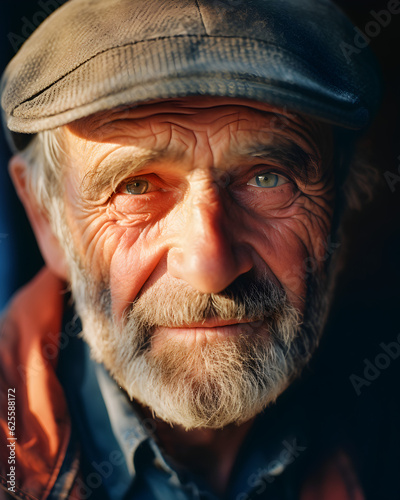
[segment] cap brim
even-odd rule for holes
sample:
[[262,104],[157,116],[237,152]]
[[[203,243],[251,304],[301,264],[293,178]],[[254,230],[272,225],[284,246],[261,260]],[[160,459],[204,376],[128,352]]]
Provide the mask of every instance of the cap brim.
[[97,55],[64,76],[52,85],[8,112],[7,127],[17,133],[31,134],[61,126],[91,114],[124,105],[133,105],[155,100],[200,95],[240,98],[255,100],[307,115],[338,126],[356,130],[365,127],[370,120],[370,114],[366,105],[351,91],[344,91],[314,72],[309,63],[264,42],[245,38],[182,36],[137,43],[113,48]]

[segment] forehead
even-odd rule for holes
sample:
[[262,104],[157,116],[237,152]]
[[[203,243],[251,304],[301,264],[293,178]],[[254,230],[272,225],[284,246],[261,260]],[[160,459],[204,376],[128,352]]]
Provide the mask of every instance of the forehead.
[[138,175],[150,169],[174,169],[174,175],[183,175],[195,169],[212,169],[223,170],[236,175],[248,165],[265,161],[272,165],[285,166],[304,182],[313,182],[331,167],[329,157],[332,150],[332,136],[330,128],[293,113],[260,103],[234,99],[208,98],[187,98],[153,103],[134,108],[126,107],[96,114],[72,123],[65,128],[67,141],[66,145],[73,179],[94,199],[100,199],[108,189],[129,176]]
[[[147,142],[154,142],[154,136],[157,136],[158,147],[162,149],[166,147],[165,141],[171,140],[172,130],[200,133],[206,131],[211,141],[218,142],[221,135],[245,142],[268,142],[274,137],[294,138],[304,149],[314,149],[317,145],[322,125],[284,109],[274,107],[267,104],[241,99],[202,97],[194,97],[154,102],[136,107],[125,107],[95,114],[72,123],[66,127],[66,136],[77,145],[81,139],[90,143],[95,147],[95,143],[110,143],[127,145],[129,142],[140,143],[145,147]],[[86,149],[88,145],[81,141],[81,145]],[[169,130],[163,139],[160,135]],[[323,126],[324,132],[329,127]]]

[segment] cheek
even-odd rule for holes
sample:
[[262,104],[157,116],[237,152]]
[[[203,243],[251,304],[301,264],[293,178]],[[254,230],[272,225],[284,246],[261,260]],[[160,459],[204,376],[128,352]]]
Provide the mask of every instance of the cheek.
[[[111,291],[113,312],[119,319],[126,309],[132,302],[155,269],[160,263],[165,252],[165,218],[176,200],[173,193],[154,194],[150,193],[148,197],[137,197],[115,196],[113,201],[108,210],[109,217],[112,221],[114,234],[111,239],[114,243],[110,258],[106,265],[109,275],[109,282]],[[157,198],[155,204],[153,197]]]
[[75,195],[68,207],[67,216],[73,239],[75,248],[85,269],[92,277],[109,285],[111,292],[113,313],[118,317],[122,316],[125,310],[136,296],[161,257],[160,232],[161,222],[175,200],[173,193],[166,193],[164,197],[159,194],[155,205],[152,193],[147,197],[131,197],[115,195],[112,201],[106,206],[94,207],[81,203]]
[[157,226],[143,228],[143,225],[138,224],[128,225],[126,220],[120,225],[103,214],[90,222],[77,226],[76,234],[80,228],[79,234],[74,239],[79,242],[81,258],[85,269],[95,280],[108,284],[111,291],[112,307],[113,314],[118,318],[122,317],[126,309],[132,302],[139,292],[160,259],[162,250],[159,244],[161,240]]
[[307,280],[310,274],[321,273],[327,257],[326,243],[330,232],[331,211],[327,204],[322,206],[305,197],[300,197],[289,208],[270,211],[248,221],[247,225],[251,232],[252,245],[258,255],[285,289],[292,304],[303,312],[307,290]]
[[132,228],[126,229],[113,254],[109,264],[109,279],[112,301],[112,309],[115,317],[120,318],[123,316],[126,310],[138,294],[147,281],[149,277],[160,262],[165,251],[162,244],[160,244],[161,239],[158,228],[154,228],[143,230],[140,234]]

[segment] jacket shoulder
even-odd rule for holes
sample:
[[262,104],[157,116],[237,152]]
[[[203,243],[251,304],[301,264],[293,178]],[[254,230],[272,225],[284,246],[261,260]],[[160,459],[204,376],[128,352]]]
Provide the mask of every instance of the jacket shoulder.
[[44,268],[32,281],[15,294],[0,319],[0,374],[1,386],[19,386],[21,382],[25,383],[30,375],[38,374],[48,365],[55,367],[58,354],[56,348],[58,341],[58,333],[60,329],[63,306],[63,283],[48,270]]
[[52,487],[60,469],[70,437],[70,422],[64,394],[56,374],[59,339],[62,319],[65,285],[45,267],[34,279],[14,296],[0,320],[0,441],[14,443],[14,448],[3,447],[0,451],[0,479],[4,486],[10,466],[9,459],[12,452],[18,472],[16,489],[27,498],[45,498]]

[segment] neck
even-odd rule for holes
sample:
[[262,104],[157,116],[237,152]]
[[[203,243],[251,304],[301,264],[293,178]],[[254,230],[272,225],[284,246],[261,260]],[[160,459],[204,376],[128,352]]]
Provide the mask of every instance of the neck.
[[186,430],[182,427],[177,425],[173,427],[163,421],[151,416],[151,412],[146,408],[144,412],[147,418],[153,419],[156,427],[156,436],[161,447],[164,451],[178,466],[183,467],[200,477],[219,495],[223,495],[227,488],[231,472],[240,448],[253,423],[253,419],[241,425],[232,424],[222,429],[212,429],[202,428],[190,430]]

